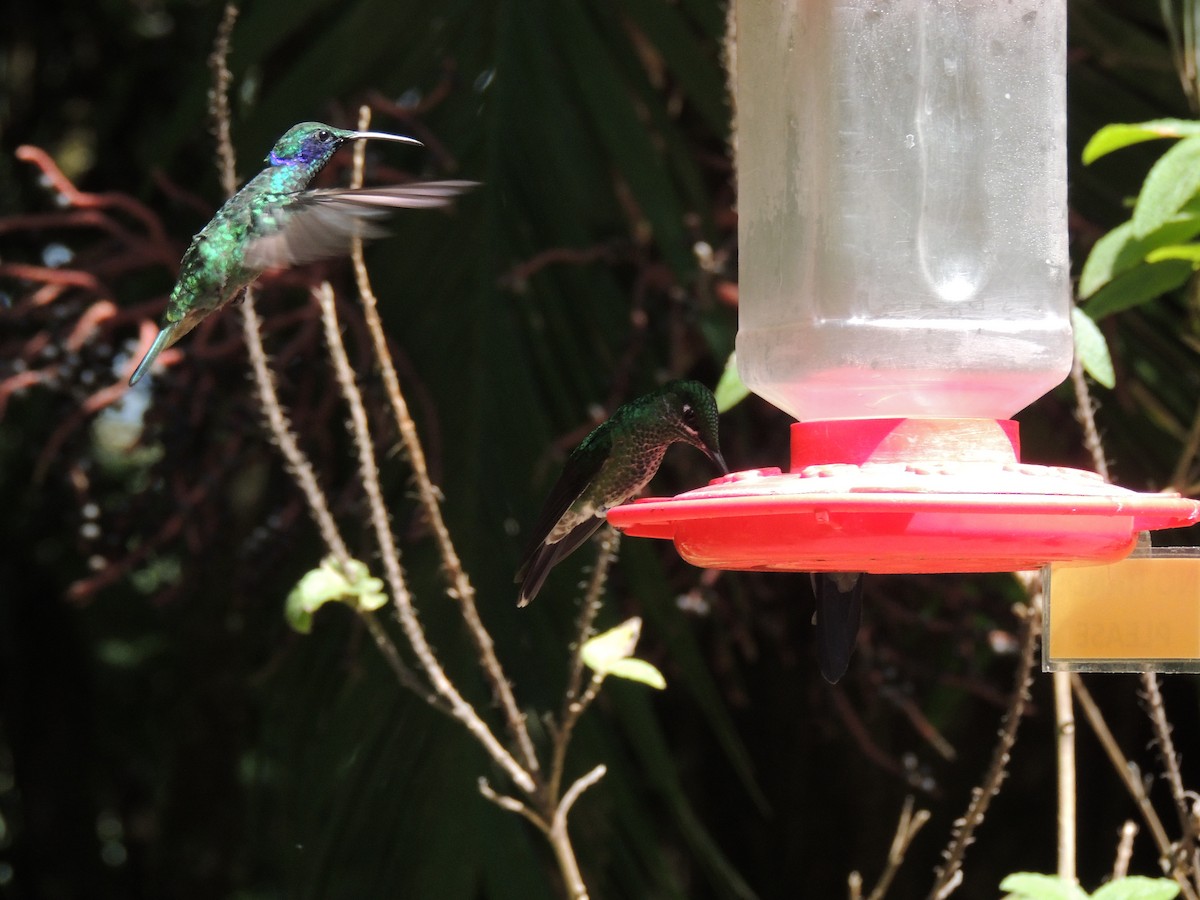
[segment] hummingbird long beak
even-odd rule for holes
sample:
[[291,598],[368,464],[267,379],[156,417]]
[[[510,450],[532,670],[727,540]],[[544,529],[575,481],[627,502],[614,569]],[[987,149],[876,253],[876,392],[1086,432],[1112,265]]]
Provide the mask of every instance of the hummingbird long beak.
[[369,131],[356,131],[351,133],[350,139],[357,140],[363,139],[386,140],[420,146],[424,146],[422,142],[416,139],[411,137],[381,132]]
[[729,475],[729,469],[722,455],[719,451],[708,451],[708,454],[711,460],[718,466],[721,471],[722,475]]

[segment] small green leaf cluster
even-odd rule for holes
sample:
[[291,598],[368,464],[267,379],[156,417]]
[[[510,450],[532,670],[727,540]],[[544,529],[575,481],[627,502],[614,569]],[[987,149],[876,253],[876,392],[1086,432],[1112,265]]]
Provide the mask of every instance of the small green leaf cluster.
[[642,683],[661,690],[666,688],[665,679],[661,672],[650,663],[633,656],[640,633],[642,623],[640,617],[634,617],[613,628],[588,640],[581,648],[581,657],[586,665],[601,679],[609,675]]
[[1105,126],[1092,137],[1082,153],[1085,165],[1116,150],[1155,139],[1179,139],[1151,168],[1136,199],[1131,217],[1095,243],[1081,272],[1077,293],[1088,316],[1075,315],[1076,347],[1084,367],[1100,383],[1112,388],[1114,381],[1112,363],[1103,338],[1094,323],[1108,315],[1143,304],[1186,283],[1200,263],[1200,242],[1194,240],[1200,233],[1200,122],[1175,119],[1160,119],[1137,124],[1116,124]]
[[1009,900],[1095,900],[1171,900],[1179,894],[1179,887],[1174,881],[1163,879],[1154,879],[1141,876],[1129,876],[1110,881],[1091,894],[1087,893],[1074,882],[1054,876],[1031,873],[1016,873],[1004,879],[1000,886],[1001,890],[1008,892]]
[[371,576],[366,564],[354,559],[349,560],[343,568],[331,557],[326,557],[320,566],[307,572],[290,593],[286,602],[286,619],[297,632],[307,633],[311,631],[313,614],[323,605],[330,602],[344,603],[359,611],[373,611],[385,605],[387,598],[382,580]]

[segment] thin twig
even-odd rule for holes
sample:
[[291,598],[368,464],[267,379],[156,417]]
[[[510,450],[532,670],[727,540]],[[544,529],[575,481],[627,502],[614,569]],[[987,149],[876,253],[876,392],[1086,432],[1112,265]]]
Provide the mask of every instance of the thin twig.
[[577,779],[564,794],[555,814],[553,826],[565,828],[567,817],[571,809],[583,792],[596,783],[605,775],[607,770],[605,765],[601,764],[595,767],[589,772]]
[[[1106,750],[1143,812],[1163,856],[1164,863],[1179,883],[1185,897],[1196,897],[1200,892],[1200,884],[1187,881],[1187,870],[1200,878],[1200,836],[1190,812],[1167,717],[1155,673],[1147,672],[1141,676],[1147,699],[1147,710],[1152,723],[1186,847],[1183,851],[1187,864],[1186,869],[1172,850],[1169,840],[1138,779],[1132,777],[1129,766],[1078,675],[1071,676],[1077,696],[1086,696],[1089,704],[1085,709]],[[1110,480],[1103,449],[1092,413],[1093,404],[1080,363],[1076,358],[1072,373],[1077,399],[1077,416],[1085,428],[1085,443],[1091,453],[1096,470],[1106,481]],[[1200,443],[1200,408],[1198,408],[1172,479],[1173,487],[1186,480],[1192,460]]]
[[597,694],[602,679],[594,676],[584,690],[583,683],[585,668],[581,653],[582,646],[592,635],[594,621],[601,607],[604,586],[610,566],[615,561],[619,546],[619,533],[611,528],[604,528],[599,543],[597,560],[585,592],[576,630],[576,641],[563,709],[554,733],[552,757],[546,795],[552,800],[558,796],[565,767],[565,757],[575,725]]
[[549,833],[550,825],[531,808],[523,802],[513,797],[497,793],[490,785],[486,778],[480,777],[478,781],[478,789],[484,797],[506,811],[513,812],[524,817],[544,833]]
[[1041,630],[1041,615],[1037,605],[1032,603],[1021,610],[1022,622],[1021,648],[1011,697],[988,769],[981,784],[973,789],[971,801],[966,812],[955,829],[951,842],[944,852],[945,864],[938,870],[930,898],[940,900],[950,894],[960,882],[962,860],[976,830],[983,820],[992,797],[998,792],[1006,774],[1008,762],[1028,700],[1038,638]]
[[359,472],[367,498],[371,520],[379,547],[385,574],[401,625],[418,661],[430,679],[434,689],[449,705],[452,715],[461,721],[516,784],[527,793],[535,792],[535,781],[499,741],[475,710],[460,694],[442,668],[427,640],[418,619],[400,562],[399,554],[379,480],[379,473],[365,408],[340,333],[333,290],[327,281],[313,291],[321,309],[326,337],[336,376],[351,413],[350,423],[358,453]]
[[[311,514],[329,552],[343,568],[352,558],[330,511],[326,496],[318,484],[313,466],[300,448],[290,421],[279,400],[261,337],[261,324],[256,312],[253,287],[245,289],[242,302],[243,330],[260,405],[266,415],[269,428],[286,461],[289,470],[304,494]],[[213,132],[217,141],[217,167],[225,193],[230,197],[236,192],[236,156],[231,139],[228,93],[231,81],[227,60],[232,32],[238,13],[237,4],[229,3],[225,8],[209,60],[213,83],[209,98]]]
[[1170,489],[1181,492],[1187,487],[1190,480],[1189,476],[1198,453],[1200,453],[1200,403],[1198,403],[1196,412],[1183,447],[1179,455],[1170,483]]
[[[313,466],[299,445],[289,419],[279,400],[261,338],[260,327],[253,300],[253,289],[248,287],[243,304],[243,331],[250,358],[260,406],[266,415],[271,432],[286,461],[288,469],[304,494],[310,514],[316,524],[329,553],[344,571],[348,566],[351,556],[330,509],[327,497],[318,482]],[[449,708],[407,667],[373,611],[360,610],[359,614],[373,639],[401,684],[437,708],[449,713]]]
[[1076,356],[1072,366],[1071,377],[1076,396],[1076,417],[1084,431],[1084,444],[1092,458],[1094,469],[1106,482],[1111,479],[1106,458],[1094,415],[1094,405],[1080,359]]
[[279,400],[262,341],[259,321],[254,304],[253,288],[247,288],[242,305],[243,332],[253,373],[260,406],[265,414],[272,434],[286,461],[288,469],[305,496],[309,510],[328,550],[342,568],[352,559],[330,510],[327,498],[317,481],[314,469],[304,452],[300,448],[290,421]]
[[880,695],[899,709],[914,728],[942,758],[952,761],[956,759],[956,752],[953,746],[936,728],[924,714],[913,699],[895,686],[883,685],[880,689]]
[[209,61],[213,80],[209,96],[213,133],[217,143],[217,162],[222,186],[226,196],[231,196],[237,191],[236,160],[230,130],[231,116],[229,102],[229,91],[232,78],[228,65],[228,57],[233,29],[238,16],[238,7],[234,2],[226,3]]
[[1111,881],[1115,881],[1125,877],[1127,874],[1132,855],[1133,843],[1138,831],[1138,825],[1132,820],[1126,820],[1121,830],[1115,858]]
[[440,697],[421,681],[402,659],[395,644],[373,611],[359,609],[359,614],[373,640],[400,683],[423,699],[432,706],[449,715],[453,715],[452,711]]
[[564,794],[553,816],[550,829],[547,835],[553,848],[565,880],[570,900],[588,900],[588,892],[580,871],[567,831],[567,818],[571,808],[584,791],[602,778],[606,772],[606,767],[602,763],[576,780]]
[[[930,813],[926,810],[919,810],[914,813],[914,796],[908,795],[905,799],[889,851],[885,867],[876,886],[868,896],[868,900],[883,900],[895,876],[903,862],[908,849],[919,831],[929,821]],[[858,872],[852,872],[849,881],[851,899],[861,897],[862,881]]]
[[[905,776],[905,766],[898,760],[889,755],[872,737],[869,730],[846,696],[840,685],[832,685],[829,689],[829,695],[835,712],[850,735],[857,742],[859,750],[866,758],[888,773],[901,777]],[[913,781],[909,779],[910,787]]]
[[1140,778],[1119,747],[1097,705],[1078,674],[1071,673],[1072,689],[1094,732],[1149,828],[1159,852],[1160,864],[1164,872],[1169,873],[1180,886],[1181,892],[1187,900],[1200,900],[1195,889],[1187,879],[1186,872],[1182,871],[1174,857],[1172,845],[1161,820],[1151,803]]
[[1147,703],[1147,711],[1152,723],[1157,744],[1181,827],[1182,841],[1181,852],[1189,857],[1188,862],[1193,875],[1200,875],[1200,857],[1195,823],[1190,811],[1172,735],[1172,729],[1167,717],[1163,700],[1159,687],[1157,674],[1153,672],[1144,672],[1141,677]]
[[[529,772],[538,772],[540,767],[524,715],[519,709],[511,686],[496,655],[493,642],[479,615],[475,602],[475,590],[462,565],[442,515],[440,496],[430,477],[423,449],[393,362],[364,260],[361,239],[355,239],[352,246],[352,257],[357,285],[384,385],[413,473],[419,499],[427,516],[439,550],[449,595],[457,600],[469,634],[477,649],[485,676],[502,710],[509,731],[518,746],[522,763]],[[355,145],[352,186],[361,186],[365,156],[364,141]],[[370,108],[363,105],[360,109],[359,128],[366,131],[370,123]]]
[[1069,672],[1054,672],[1052,676],[1055,706],[1058,787],[1058,851],[1057,868],[1059,879],[1077,883],[1076,866],[1076,793],[1075,726]]

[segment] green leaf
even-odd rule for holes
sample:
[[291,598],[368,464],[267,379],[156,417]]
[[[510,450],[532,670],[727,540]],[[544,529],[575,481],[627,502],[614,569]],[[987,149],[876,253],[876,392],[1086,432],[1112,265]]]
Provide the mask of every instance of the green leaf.
[[632,656],[639,638],[642,622],[639,617],[633,617],[613,628],[585,642],[580,652],[583,660],[599,677],[613,676],[642,683],[661,690],[666,687],[665,677],[651,664]]
[[1085,146],[1082,155],[1083,163],[1088,164],[1105,155],[1119,149],[1147,141],[1165,138],[1177,138],[1192,135],[1200,134],[1200,122],[1175,119],[1159,119],[1137,124],[1111,124],[1105,126],[1095,133]]
[[1064,880],[1056,876],[1031,873],[1016,873],[1007,877],[1001,882],[1000,889],[1009,893],[1017,900],[1087,900],[1087,894],[1074,882]]
[[1135,204],[1132,220],[1136,237],[1143,237],[1162,226],[1182,209],[1200,190],[1200,135],[1186,138],[1169,149],[1150,169]]
[[657,689],[662,690],[666,688],[665,678],[661,672],[649,662],[641,659],[631,657],[613,661],[609,666],[605,674],[641,683]]
[[1193,269],[1200,268],[1200,244],[1191,243],[1170,245],[1158,248],[1147,254],[1146,260],[1151,263],[1174,259],[1179,260],[1185,260],[1191,263]]
[[1115,385],[1115,373],[1110,353],[1103,335],[1093,319],[1076,306],[1072,311],[1072,321],[1075,351],[1085,371],[1097,382],[1107,388],[1112,389]]
[[1171,900],[1180,894],[1179,884],[1171,880],[1159,878],[1149,878],[1142,876],[1129,876],[1105,884],[1092,895],[1093,900]]
[[327,557],[320,566],[305,574],[288,596],[285,607],[285,616],[292,627],[303,634],[311,631],[313,613],[328,602],[343,602],[358,610],[377,610],[387,603],[387,597],[381,580],[370,575],[368,567],[358,560],[350,560],[343,571],[332,557]]
[[1087,301],[1086,310],[1093,320],[1099,320],[1114,313],[1140,305],[1184,284],[1192,274],[1192,264],[1179,260],[1166,260],[1140,266],[1122,275],[1106,285]]
[[748,396],[750,391],[741,378],[736,365],[736,352],[730,354],[716,388],[715,395],[719,412],[723,413],[735,406]]
[[639,617],[632,617],[619,625],[588,640],[581,649],[581,656],[586,665],[599,674],[607,674],[615,662],[631,657],[640,636],[642,621]]
[[1134,236],[1132,220],[1122,223],[1098,240],[1091,250],[1080,274],[1078,293],[1081,298],[1087,298],[1119,275],[1134,268],[1147,259],[1148,255],[1157,248],[1190,240],[1200,233],[1200,216],[1190,210],[1185,210],[1144,238]]

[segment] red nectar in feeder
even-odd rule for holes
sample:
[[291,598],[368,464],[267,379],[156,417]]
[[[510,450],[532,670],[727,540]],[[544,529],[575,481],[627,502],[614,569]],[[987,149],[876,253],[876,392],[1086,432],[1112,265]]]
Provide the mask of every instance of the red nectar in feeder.
[[1066,378],[1073,354],[1067,226],[1065,106],[1066,0],[739,0],[737,7],[736,96],[740,284],[738,369],[749,388],[795,417],[791,471],[741,472],[674,499],[637,502],[611,511],[609,521],[629,534],[673,538],[682,556],[699,565],[734,569],[879,572],[992,571],[1035,568],[1055,559],[1113,560],[1130,553],[1140,530],[1190,524],[1200,515],[1200,504],[1174,496],[1141,495],[1104,484],[1089,473],[1022,465],[1013,415]]

